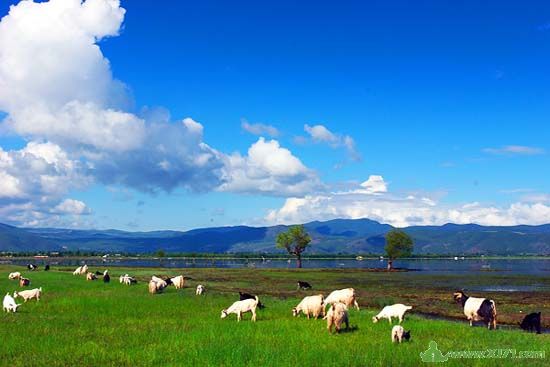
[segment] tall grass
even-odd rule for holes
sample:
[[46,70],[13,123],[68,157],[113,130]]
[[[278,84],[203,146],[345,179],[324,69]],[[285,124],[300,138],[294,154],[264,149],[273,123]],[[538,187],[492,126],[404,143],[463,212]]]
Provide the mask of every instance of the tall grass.
[[[145,281],[129,287],[119,284],[116,276],[123,272],[135,274],[143,281],[151,274],[168,271],[147,269],[113,269],[112,283],[88,282],[65,271],[24,273],[32,279],[31,288],[42,286],[44,293],[41,302],[29,301],[15,314],[2,314],[0,321],[0,366],[290,366],[415,366],[421,364],[419,353],[426,350],[430,341],[435,340],[442,351],[473,350],[492,348],[507,348],[548,351],[549,335],[537,335],[509,330],[489,331],[482,327],[470,328],[466,322],[459,323],[439,320],[429,320],[413,315],[407,317],[403,327],[412,330],[412,342],[395,345],[390,342],[391,325],[384,321],[373,324],[370,318],[378,311],[374,309],[350,310],[350,317],[353,331],[330,336],[323,321],[292,317],[291,308],[307,293],[296,291],[294,280],[297,275],[290,272],[249,271],[241,274],[242,281],[231,280],[232,270],[195,270],[187,288],[181,291],[170,288],[163,294],[149,296]],[[242,322],[237,323],[234,315],[222,320],[219,312],[237,299],[236,289],[261,290],[266,308],[258,312],[258,322],[250,323],[250,314],[246,314]],[[445,365],[516,365],[514,360],[482,359],[478,360],[449,360]],[[0,295],[19,288],[15,282],[7,280],[7,274],[16,268],[0,266]],[[207,294],[200,297],[194,295],[194,286],[199,283],[206,284]],[[548,360],[521,360],[522,364],[547,365]],[[342,273],[352,287],[358,274]],[[298,273],[300,278],[309,279],[307,270]],[[318,282],[330,282],[330,275],[326,279],[317,275]],[[392,296],[391,301],[401,301]]]

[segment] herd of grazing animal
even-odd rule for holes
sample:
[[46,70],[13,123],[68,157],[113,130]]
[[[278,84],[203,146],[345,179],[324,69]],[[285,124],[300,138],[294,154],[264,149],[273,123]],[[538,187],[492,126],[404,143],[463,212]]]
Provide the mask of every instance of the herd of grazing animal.
[[[341,331],[343,325],[349,330],[349,308],[354,307],[359,311],[360,309],[354,288],[347,288],[332,291],[326,298],[321,294],[306,296],[292,310],[292,316],[297,317],[303,313],[308,319],[321,317],[326,320],[329,333]],[[454,300],[463,307],[463,311],[471,326],[473,322],[482,321],[487,325],[488,329],[496,329],[497,318],[496,305],[494,301],[486,298],[470,297],[462,291],[456,291],[453,295]],[[372,322],[376,323],[381,319],[387,319],[391,326],[393,318],[398,319],[399,324],[394,326],[391,331],[391,342],[409,341],[412,332],[406,330],[400,325],[404,319],[405,313],[414,307],[401,304],[387,305],[376,315],[372,317]],[[239,300],[235,302],[229,307],[221,311],[221,319],[225,318],[231,314],[236,314],[237,321],[241,321],[243,314],[248,312],[252,314],[251,320],[255,322],[257,318],[256,310],[265,307],[260,301],[258,296],[250,293],[239,292]],[[21,305],[16,303],[15,298],[22,298],[24,302],[34,299],[39,302],[42,292],[42,287],[28,290],[16,291],[11,296],[8,292],[3,299],[3,311],[15,313]],[[183,289],[185,285],[185,277],[181,275],[164,279],[153,275],[148,284],[149,293],[154,294],[160,293],[170,285],[178,289]],[[526,331],[534,331],[541,334],[541,312],[527,314],[520,324],[520,328]],[[73,275],[84,275],[87,281],[97,280],[101,275],[104,283],[110,283],[110,276],[107,269],[103,272],[90,272],[87,265],[83,265],[74,270]],[[8,275],[8,279],[18,281],[20,287],[30,286],[30,279],[23,277],[20,272],[13,272]],[[120,276],[119,280],[121,284],[128,285],[136,284],[138,280],[126,274]],[[311,284],[304,281],[297,281],[298,290],[312,290]],[[197,284],[194,295],[200,296],[204,294],[206,290],[205,285]],[[29,264],[26,269],[33,271],[39,269],[37,265]],[[45,265],[44,270],[49,271],[51,266]]]
[[[42,287],[33,289],[18,291],[14,291],[13,296],[9,292],[4,296],[3,303],[3,311],[15,313],[21,305],[16,303],[15,299],[19,298],[23,299],[25,303],[29,300],[35,299],[39,302],[42,292]],[[26,287],[30,285],[30,279],[23,277],[20,272],[13,272],[8,275],[8,280],[17,280],[20,287]],[[33,264],[28,264],[26,268],[30,271],[34,271],[38,269],[38,266]],[[51,268],[47,264],[44,270],[47,271]]]

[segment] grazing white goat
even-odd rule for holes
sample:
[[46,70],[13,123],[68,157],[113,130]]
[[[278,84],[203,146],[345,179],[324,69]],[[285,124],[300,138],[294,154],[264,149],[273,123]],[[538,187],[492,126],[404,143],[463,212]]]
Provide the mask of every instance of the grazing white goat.
[[75,269],[75,272],[74,270],[73,275],[83,275],[87,274],[88,270],[88,266],[86,264]]
[[90,272],[89,271],[86,275],[86,280],[88,281],[92,281],[97,279],[97,277],[94,273]]
[[329,310],[324,318],[327,320],[327,328],[330,333],[334,332],[333,331],[333,326],[337,333],[340,332],[342,324],[345,323],[347,330],[349,326],[348,307],[343,303],[339,302],[335,302],[330,306]]
[[401,343],[403,340],[407,340],[407,342],[410,338],[410,331],[405,331],[403,327],[400,325],[396,325],[392,327],[391,336],[392,342],[397,342]]
[[258,297],[256,295],[255,299],[246,299],[241,301],[237,301],[232,304],[229,308],[221,311],[221,319],[226,318],[228,315],[233,313],[237,315],[237,321],[241,321],[242,315],[243,313],[250,312],[253,314],[251,319],[254,323],[256,320],[256,309],[258,305],[259,301]]
[[172,284],[173,284],[176,289],[180,289],[184,288],[185,280],[184,276],[183,275],[179,275],[170,279],[171,283]]
[[152,278],[148,285],[149,293],[154,294],[158,293],[162,291],[168,286],[167,282],[160,278],[155,276],[152,276]]
[[328,297],[324,299],[325,305],[328,305],[339,302],[344,303],[348,307],[354,306],[358,310],[360,309],[356,299],[355,290],[352,288],[345,288],[347,289],[336,290],[330,293]]
[[198,284],[200,285],[197,285],[196,290],[196,295],[201,295],[205,292],[205,288],[202,284]]
[[404,315],[408,310],[412,309],[412,306],[408,306],[401,304],[393,304],[395,305],[386,306],[375,316],[372,319],[373,323],[377,322],[383,318],[387,318],[390,324],[392,323],[392,318],[398,318],[400,323],[403,321]]
[[153,281],[157,283],[160,288],[165,288],[169,285],[168,284],[164,279],[157,277],[153,275],[151,279]]
[[120,276],[119,280],[121,284],[130,285],[137,282],[135,279],[127,274]]
[[21,304],[16,304],[16,303],[13,297],[8,293],[7,293],[4,298],[3,301],[3,310],[9,313],[10,312],[11,312],[15,313],[20,305]]
[[13,272],[9,274],[8,279],[13,280],[19,279],[21,277],[21,273],[19,272]]
[[463,291],[458,291],[453,294],[455,300],[462,305],[465,315],[469,321],[471,327],[474,321],[479,321],[483,320],[487,324],[489,330],[492,326],[496,330],[496,319],[497,315],[496,310],[496,306],[494,301],[486,298],[481,298],[469,297]]
[[305,314],[309,320],[312,315],[316,320],[320,316],[325,317],[325,311],[324,296],[321,294],[318,295],[308,296],[303,298],[301,302],[295,307],[292,310],[294,317],[298,316],[301,312]]
[[15,291],[14,294],[14,298],[22,297],[24,299],[24,303],[31,299],[35,299],[39,302],[42,292],[42,288],[40,287],[41,288],[37,288],[30,290],[21,291],[19,292]]

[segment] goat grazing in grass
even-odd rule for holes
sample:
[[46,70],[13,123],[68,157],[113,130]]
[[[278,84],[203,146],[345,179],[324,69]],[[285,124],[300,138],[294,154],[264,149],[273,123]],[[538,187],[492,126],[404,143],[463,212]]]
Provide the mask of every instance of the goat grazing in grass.
[[239,301],[234,302],[230,307],[221,311],[221,319],[226,318],[228,315],[233,313],[237,315],[237,321],[241,321],[242,315],[243,313],[250,312],[253,314],[251,319],[254,323],[256,320],[256,308],[258,307],[259,301],[257,296],[253,299],[247,299]]
[[496,329],[496,319],[497,317],[495,301],[485,298],[468,297],[463,291],[458,291],[453,294],[455,301],[462,305],[465,315],[469,321],[471,327],[474,321],[484,321],[487,325],[488,329]]
[[531,313],[525,316],[521,323],[520,324],[520,328],[526,331],[536,331],[537,335],[541,333],[541,312],[536,312],[538,313]]
[[108,274],[108,270],[105,270],[103,274],[103,282],[105,283],[109,283],[110,281],[110,275]]
[[403,327],[399,325],[396,325],[392,328],[391,335],[392,342],[397,342],[401,343],[404,340],[408,341],[409,339],[410,341],[410,331],[405,331]]
[[387,318],[390,324],[392,323],[392,318],[398,318],[400,323],[402,322],[405,314],[408,310],[412,309],[412,306],[408,306],[401,304],[393,304],[395,305],[386,306],[375,316],[371,319],[374,323],[378,322],[381,318]]
[[15,291],[14,294],[14,298],[22,297],[24,300],[24,302],[27,302],[28,300],[35,299],[39,302],[42,292],[42,288],[40,287],[41,288],[37,288],[30,290],[21,291],[19,292]]
[[15,313],[20,305],[21,304],[16,304],[16,303],[13,297],[8,293],[7,293],[4,298],[3,301],[3,310],[9,313],[10,312],[11,312]]
[[200,285],[197,285],[196,290],[196,295],[201,295],[205,292],[205,288],[202,284],[198,284]]
[[343,303],[348,307],[355,306],[356,309],[359,310],[359,306],[356,299],[355,290],[352,288],[345,288],[347,289],[336,290],[330,293],[328,297],[326,297],[324,301],[326,306],[330,304],[339,302]]
[[298,316],[301,312],[305,314],[309,320],[312,315],[316,320],[319,316],[324,317],[325,315],[325,309],[324,298],[322,294],[318,294],[320,295],[316,295],[305,297],[302,300],[297,306],[292,309],[293,316]]
[[338,302],[334,302],[330,307],[325,317],[323,318],[327,320],[327,328],[330,333],[334,332],[333,331],[333,327],[338,334],[341,329],[342,324],[346,324],[346,329],[349,329],[349,323],[348,308],[345,303]]
[[30,279],[22,277],[20,277],[19,280],[19,285],[20,287],[29,286],[30,284]]

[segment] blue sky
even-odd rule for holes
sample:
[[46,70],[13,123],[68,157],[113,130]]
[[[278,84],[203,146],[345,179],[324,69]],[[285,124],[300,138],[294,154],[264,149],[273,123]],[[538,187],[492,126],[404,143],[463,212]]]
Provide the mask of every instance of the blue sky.
[[[536,224],[550,221],[549,127],[550,97],[550,4],[544,1],[440,2],[286,2],[171,2],[170,6],[151,1],[122,1],[123,20],[116,1],[94,0],[111,6],[108,14],[74,0],[56,0],[71,3],[60,20],[92,12],[97,22],[105,20],[105,29],[92,29],[104,60],[108,60],[113,85],[91,96],[81,90],[54,100],[55,90],[22,87],[16,70],[5,69],[0,76],[0,87],[21,88],[20,100],[0,95],[0,110],[4,111],[0,140],[2,150],[16,156],[29,142],[52,143],[64,150],[70,160],[92,169],[62,174],[79,182],[54,193],[37,190],[30,181],[24,194],[0,196],[0,221],[21,225],[61,225],[138,230],[190,228],[215,225],[288,223],[335,217],[368,217],[397,225],[434,224],[450,221],[489,224]],[[68,129],[37,128],[47,119],[38,117],[31,127],[22,111],[29,105],[24,96],[39,93],[55,125],[64,104],[76,100],[94,103],[102,110],[111,108],[142,119],[147,127],[156,115],[169,116],[165,123],[177,125],[186,117],[203,125],[198,141],[174,141],[173,149],[180,145],[205,143],[223,156],[194,178],[199,166],[186,166],[166,176],[147,168],[148,160],[131,161],[131,156],[150,157],[150,150],[139,150],[169,138],[170,132],[159,134],[152,144],[149,130],[124,153],[75,134],[88,132],[81,121],[67,121]],[[248,149],[260,140],[276,142],[302,164],[295,175],[280,176],[246,158]],[[72,49],[56,46],[48,52],[59,52],[60,60],[67,60],[67,79],[62,61],[48,85],[76,82],[96,72],[94,57],[78,59],[84,68],[80,76],[71,62]],[[52,30],[52,37],[31,36],[37,56],[32,68],[41,70],[43,45],[60,43]],[[226,162],[234,152],[245,158],[248,184],[245,189],[237,177],[235,165]],[[252,134],[242,128],[243,121],[275,127],[278,135]],[[332,134],[313,136],[304,127],[321,125]],[[199,186],[217,168],[224,172],[211,185]],[[63,32],[77,32],[90,26],[80,19]],[[98,166],[109,166],[114,153],[119,176]],[[5,17],[13,1],[1,1],[0,14]],[[4,18],[0,36],[16,27]],[[94,81],[87,78],[82,88],[95,89]],[[114,80],[124,83],[126,91],[119,93]],[[36,19],[50,10],[36,7]],[[18,179],[17,166],[5,174]],[[229,188],[219,184],[231,175]],[[252,170],[262,169],[262,182]],[[303,189],[284,190],[289,183]],[[372,176],[383,177],[362,186]],[[346,138],[353,140],[353,149],[346,145]],[[103,70],[96,79],[108,78]],[[30,40],[21,36],[18,45]],[[199,154],[194,148],[184,154]],[[83,40],[82,47],[92,47]]]

